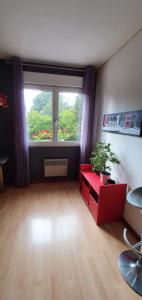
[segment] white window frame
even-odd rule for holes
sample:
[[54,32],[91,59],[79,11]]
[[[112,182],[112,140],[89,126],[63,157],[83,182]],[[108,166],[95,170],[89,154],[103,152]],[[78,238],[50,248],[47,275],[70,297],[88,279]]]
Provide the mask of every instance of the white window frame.
[[53,105],[52,110],[53,108],[52,115],[52,119],[53,125],[52,123],[53,133],[53,142],[44,142],[30,141],[28,138],[28,145],[31,147],[66,147],[70,146],[71,147],[80,145],[80,141],[58,141],[58,98],[59,92],[71,92],[82,93],[82,89],[81,88],[71,87],[53,86],[37,84],[25,84],[24,87],[24,89],[39,89],[42,91],[52,91],[53,93]]

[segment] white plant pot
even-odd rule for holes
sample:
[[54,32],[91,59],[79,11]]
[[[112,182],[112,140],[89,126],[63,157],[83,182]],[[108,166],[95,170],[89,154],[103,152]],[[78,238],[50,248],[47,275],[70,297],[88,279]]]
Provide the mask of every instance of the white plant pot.
[[106,184],[108,179],[110,178],[110,174],[108,173],[109,174],[105,174],[101,173],[100,175],[101,183],[105,185]]

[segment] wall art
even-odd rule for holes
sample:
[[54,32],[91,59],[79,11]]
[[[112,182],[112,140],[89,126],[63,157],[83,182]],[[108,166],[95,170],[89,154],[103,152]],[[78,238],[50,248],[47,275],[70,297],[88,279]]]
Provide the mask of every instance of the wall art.
[[102,130],[105,131],[113,133],[129,135],[136,136],[142,136],[142,110],[138,110],[136,111],[132,111],[124,112],[109,114],[104,114],[103,122],[103,126]]

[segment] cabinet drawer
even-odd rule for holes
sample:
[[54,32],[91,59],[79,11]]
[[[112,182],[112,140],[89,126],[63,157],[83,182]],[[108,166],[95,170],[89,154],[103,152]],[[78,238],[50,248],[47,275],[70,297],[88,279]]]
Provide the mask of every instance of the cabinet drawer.
[[82,180],[81,191],[82,195],[84,199],[88,206],[89,200],[89,189],[83,181]]
[[98,210],[98,205],[96,201],[95,201],[91,195],[90,194],[89,201],[89,207],[93,216],[94,216],[94,217],[97,222]]

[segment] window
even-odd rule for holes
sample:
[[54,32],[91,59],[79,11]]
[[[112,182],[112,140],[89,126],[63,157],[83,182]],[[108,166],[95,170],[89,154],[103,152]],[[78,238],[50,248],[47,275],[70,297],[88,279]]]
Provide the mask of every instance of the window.
[[40,145],[44,143],[50,145],[55,144],[53,145],[76,143],[80,142],[81,127],[83,99],[81,91],[77,89],[62,89],[55,87],[44,89],[40,89],[33,87],[26,87],[24,90],[24,94],[26,113],[26,121],[28,132],[29,141],[31,145]]

